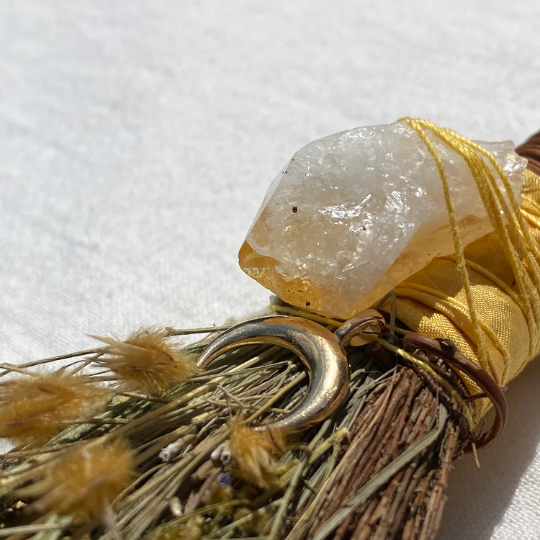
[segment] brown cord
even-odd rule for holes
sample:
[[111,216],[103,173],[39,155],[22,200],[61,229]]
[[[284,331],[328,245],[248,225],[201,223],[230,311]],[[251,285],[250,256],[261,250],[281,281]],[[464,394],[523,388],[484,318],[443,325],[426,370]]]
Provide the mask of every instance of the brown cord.
[[529,160],[528,167],[531,171],[540,176],[540,131],[532,136],[523,143],[517,147],[516,146],[515,152],[519,155],[528,159]]
[[495,419],[489,430],[478,436],[473,442],[477,448],[483,447],[499,436],[506,424],[508,413],[507,403],[502,390],[487,372],[473,363],[454,347],[448,344],[443,340],[436,340],[418,333],[410,332],[403,337],[403,349],[412,354],[416,351],[420,351],[427,355],[433,355],[440,358],[456,370],[468,376],[492,402],[495,413]]

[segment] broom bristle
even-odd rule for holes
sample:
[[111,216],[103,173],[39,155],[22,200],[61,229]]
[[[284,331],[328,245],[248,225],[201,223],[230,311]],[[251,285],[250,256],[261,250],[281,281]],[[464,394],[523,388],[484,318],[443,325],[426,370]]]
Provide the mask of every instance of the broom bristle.
[[[311,498],[300,510],[300,519],[287,540],[298,540],[302,538],[328,538],[334,540],[398,540],[433,539],[437,531],[444,504],[444,491],[451,462],[460,455],[459,427],[450,419],[442,427],[440,436],[430,445],[403,466],[397,468],[398,458],[424,438],[438,421],[439,401],[410,368],[401,368],[387,385],[381,385],[368,395],[364,411],[357,418],[351,429],[351,442],[340,463],[319,493]],[[395,462],[396,467],[378,488],[370,492],[369,485],[391,468]],[[340,514],[342,518],[331,527],[331,520]],[[366,496],[363,500],[358,495],[366,490]]]
[[[332,417],[295,437],[294,445],[287,446],[282,433],[244,424],[240,418],[271,423],[295,409],[305,396],[308,383],[300,360],[289,352],[264,346],[225,352],[220,369],[195,375],[189,382],[180,384],[158,399],[150,396],[117,396],[103,414],[103,422],[73,427],[53,440],[58,450],[84,439],[95,439],[89,445],[108,444],[119,436],[128,438],[136,455],[138,479],[126,490],[130,458],[123,459],[120,451],[110,460],[106,474],[96,466],[85,476],[76,467],[90,462],[84,459],[57,461],[58,470],[40,462],[51,457],[46,445],[41,453],[14,463],[8,456],[0,482],[0,493],[11,495],[9,506],[2,514],[2,523],[13,523],[10,514],[25,521],[16,494],[38,499],[33,508],[43,512],[97,515],[104,500],[116,497],[118,535],[131,540],[168,540],[176,537],[230,539],[262,536],[273,539],[305,540],[433,540],[444,504],[444,491],[451,463],[462,451],[461,425],[443,405],[443,389],[435,383],[431,384],[410,366],[398,366],[383,374],[376,366],[374,353],[367,347],[349,350],[351,377],[348,397]],[[92,521],[85,525],[96,540],[111,540],[111,529],[95,529]],[[23,492],[17,489],[40,471],[50,471]],[[100,482],[105,475],[120,479],[106,489]],[[116,343],[109,340],[109,353],[116,350]],[[77,533],[64,530],[64,537],[71,538]],[[165,458],[162,450],[175,447]],[[17,472],[21,466],[29,468],[22,475]]]

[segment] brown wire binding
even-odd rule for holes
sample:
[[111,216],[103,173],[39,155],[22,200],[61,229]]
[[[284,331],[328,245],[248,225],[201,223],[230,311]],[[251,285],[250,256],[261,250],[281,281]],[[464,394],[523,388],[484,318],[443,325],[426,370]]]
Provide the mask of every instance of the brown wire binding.
[[532,136],[523,143],[517,147],[516,146],[515,152],[519,155],[528,159],[529,160],[528,167],[531,171],[539,175],[540,175],[540,131]]
[[498,437],[503,430],[507,420],[508,412],[507,404],[503,391],[486,371],[476,365],[467,358],[456,348],[446,343],[442,340],[436,340],[418,333],[410,332],[403,337],[403,349],[412,354],[416,351],[420,351],[427,355],[433,355],[440,358],[456,370],[468,376],[492,402],[495,413],[495,419],[489,430],[479,435],[473,442],[477,448],[483,447]]

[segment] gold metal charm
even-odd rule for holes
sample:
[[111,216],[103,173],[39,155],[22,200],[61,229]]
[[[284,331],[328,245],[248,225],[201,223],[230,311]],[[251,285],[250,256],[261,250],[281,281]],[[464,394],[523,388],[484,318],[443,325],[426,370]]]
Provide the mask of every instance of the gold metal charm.
[[310,378],[310,385],[306,396],[300,405],[287,416],[271,424],[258,429],[274,428],[292,432],[301,431],[323,420],[333,413],[341,403],[348,390],[349,382],[349,368],[346,356],[336,336],[326,328],[312,321],[299,317],[271,316],[244,322],[226,331],[209,344],[198,361],[198,367],[205,367],[224,353],[244,345],[265,344],[280,346],[294,352],[307,367]]
[[305,318],[285,316],[272,316],[255,319],[234,326],[217,337],[204,351],[198,362],[198,367],[206,367],[214,360],[226,352],[244,345],[265,344],[281,346],[295,353],[309,369],[310,385],[306,396],[300,405],[284,418],[260,429],[273,428],[289,431],[301,431],[323,420],[333,413],[342,402],[348,390],[349,382],[349,366],[343,347],[348,345],[354,337],[363,331],[381,332],[385,327],[385,321],[382,315],[375,310],[371,309],[360,313],[343,324],[335,334],[319,324]]

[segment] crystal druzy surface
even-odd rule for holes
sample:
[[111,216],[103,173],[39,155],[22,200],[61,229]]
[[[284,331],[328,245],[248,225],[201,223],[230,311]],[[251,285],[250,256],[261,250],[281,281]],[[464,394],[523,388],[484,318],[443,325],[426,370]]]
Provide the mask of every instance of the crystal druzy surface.
[[[345,318],[372,304],[401,281],[422,268],[433,258],[454,253],[453,244],[441,181],[433,158],[414,130],[403,122],[352,129],[312,142],[297,152],[272,183],[239,254],[240,264],[245,272],[287,302],[333,316]],[[471,174],[463,159],[433,136],[432,140],[444,160],[461,235],[465,245],[490,232],[492,228]],[[527,160],[515,155],[513,142],[500,143],[479,143],[493,154],[506,173],[518,201]]]

